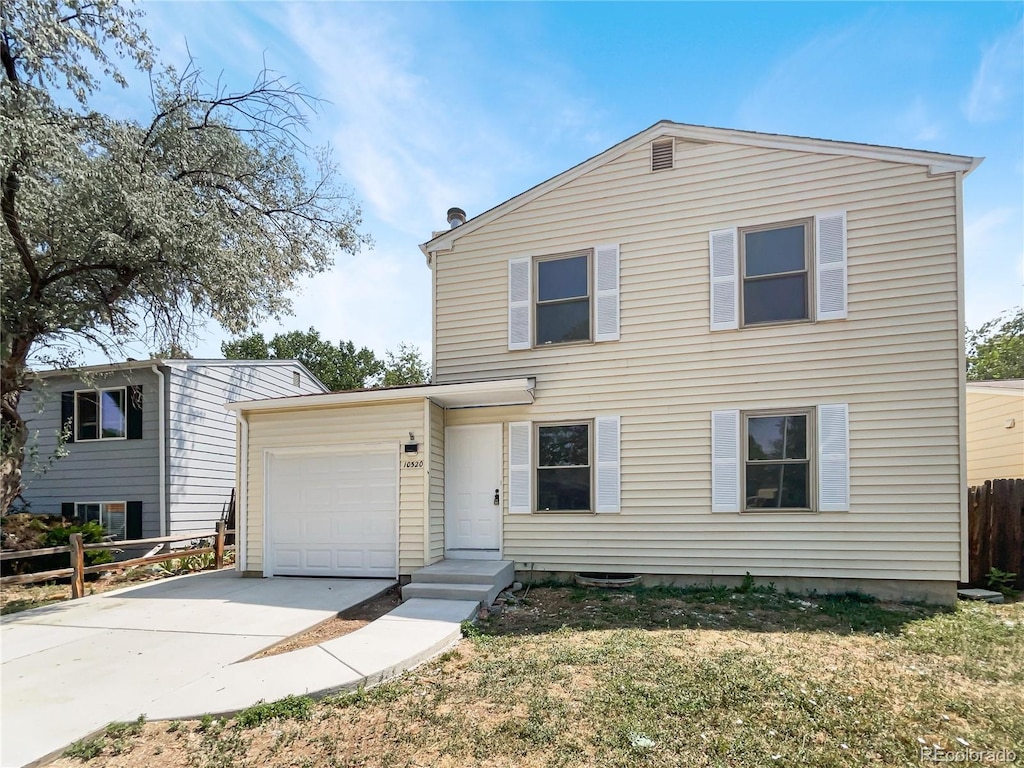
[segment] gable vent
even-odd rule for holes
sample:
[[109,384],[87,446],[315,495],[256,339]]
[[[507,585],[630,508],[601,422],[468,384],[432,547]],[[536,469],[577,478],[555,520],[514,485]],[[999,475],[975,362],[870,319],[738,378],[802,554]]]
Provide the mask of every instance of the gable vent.
[[656,171],[673,169],[674,139],[665,139],[652,142],[651,149],[651,170]]

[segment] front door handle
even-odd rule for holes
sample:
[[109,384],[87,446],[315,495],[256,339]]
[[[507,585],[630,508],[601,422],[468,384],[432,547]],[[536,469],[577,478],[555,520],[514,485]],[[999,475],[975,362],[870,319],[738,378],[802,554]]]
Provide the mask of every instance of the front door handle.
[[498,505],[500,505],[499,493],[499,489],[495,489],[494,496],[493,504],[497,506]]

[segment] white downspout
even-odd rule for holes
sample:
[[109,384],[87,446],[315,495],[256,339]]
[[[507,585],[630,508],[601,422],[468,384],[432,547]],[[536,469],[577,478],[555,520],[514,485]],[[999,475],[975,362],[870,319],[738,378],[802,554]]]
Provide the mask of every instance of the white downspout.
[[158,378],[158,407],[159,413],[158,424],[159,446],[159,475],[160,533],[161,537],[168,535],[167,491],[167,459],[168,447],[166,443],[166,416],[165,393],[165,377],[158,364],[152,364],[152,369]]
[[247,489],[249,442],[249,424],[245,410],[239,410],[237,414],[241,424],[239,459],[238,496],[236,500],[236,570],[243,572],[247,569],[246,553],[247,547]]

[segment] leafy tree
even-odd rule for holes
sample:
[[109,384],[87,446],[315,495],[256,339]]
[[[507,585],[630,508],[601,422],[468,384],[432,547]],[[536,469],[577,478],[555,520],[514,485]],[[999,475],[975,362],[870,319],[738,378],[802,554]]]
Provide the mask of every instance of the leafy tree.
[[1020,307],[1010,310],[985,323],[975,331],[968,330],[966,335],[967,357],[967,379],[972,380],[995,380],[1024,378],[1024,308]]
[[310,328],[307,332],[297,331],[276,335],[268,342],[260,332],[222,344],[221,352],[228,359],[297,359],[308,368],[332,391],[363,388],[371,385],[384,372],[384,367],[371,350],[364,347],[357,350],[351,341],[341,341],[336,345],[321,338],[317,330]]
[[416,346],[401,343],[397,352],[387,351],[382,386],[392,386],[428,383],[431,374],[430,367],[422,358],[419,350]]
[[[154,349],[180,343],[210,316],[233,333],[243,333],[265,316],[277,317],[291,308],[286,293],[300,277],[326,270],[335,251],[354,252],[367,240],[358,230],[361,217],[325,151],[309,147],[299,136],[317,103],[300,88],[264,70],[249,89],[237,93],[207,81],[192,62],[181,72],[157,67],[137,9],[119,0],[17,0],[0,4],[0,204],[4,231],[0,235],[2,421],[0,425],[0,511],[5,512],[21,490],[27,430],[18,410],[21,392],[30,384],[28,361],[63,366],[74,360],[67,344],[92,342],[112,355],[124,342],[148,336]],[[102,78],[125,87],[124,64],[150,73],[152,111],[144,121],[112,118],[89,108]]]

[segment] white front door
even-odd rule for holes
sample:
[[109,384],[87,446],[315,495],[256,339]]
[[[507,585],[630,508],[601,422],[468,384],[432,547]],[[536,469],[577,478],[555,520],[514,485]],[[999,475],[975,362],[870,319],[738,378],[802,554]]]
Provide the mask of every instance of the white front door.
[[487,559],[500,556],[502,498],[502,424],[447,427],[445,431],[445,512],[446,556]]

